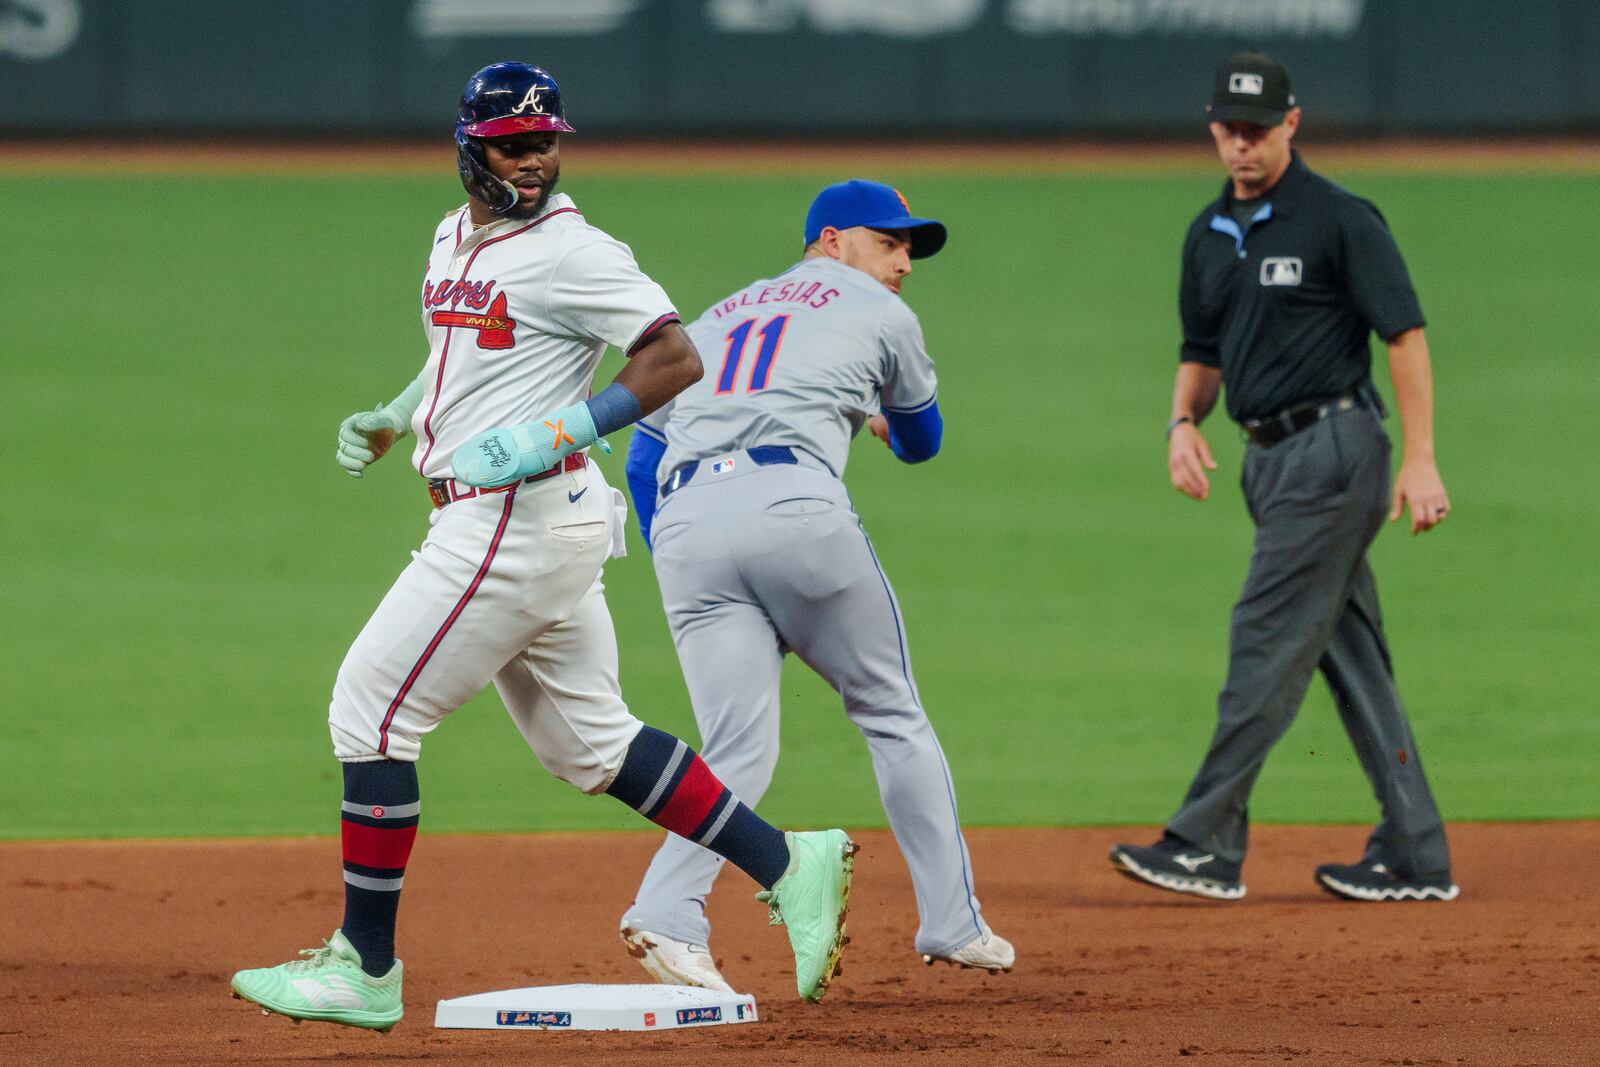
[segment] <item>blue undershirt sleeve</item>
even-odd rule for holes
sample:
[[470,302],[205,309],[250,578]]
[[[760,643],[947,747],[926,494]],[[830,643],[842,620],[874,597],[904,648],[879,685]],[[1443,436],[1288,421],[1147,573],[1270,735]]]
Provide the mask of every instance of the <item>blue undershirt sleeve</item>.
[[666,444],[653,429],[642,424],[636,424],[630,442],[625,469],[625,473],[641,532],[648,548],[650,541],[650,531],[656,504],[657,489],[656,472],[666,450]]
[[883,412],[889,427],[889,441],[891,450],[896,457],[908,464],[920,463],[932,458],[938,453],[941,445],[943,423],[936,402],[932,402],[914,413],[898,412],[886,408]]

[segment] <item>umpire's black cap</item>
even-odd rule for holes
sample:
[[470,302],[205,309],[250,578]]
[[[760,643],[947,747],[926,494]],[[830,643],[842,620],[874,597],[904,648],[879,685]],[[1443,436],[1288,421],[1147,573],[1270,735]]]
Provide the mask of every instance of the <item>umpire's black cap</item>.
[[1206,108],[1208,121],[1222,122],[1243,121],[1265,126],[1275,126],[1283,122],[1288,111],[1296,105],[1287,70],[1269,55],[1257,52],[1236,53],[1217,66],[1212,102]]

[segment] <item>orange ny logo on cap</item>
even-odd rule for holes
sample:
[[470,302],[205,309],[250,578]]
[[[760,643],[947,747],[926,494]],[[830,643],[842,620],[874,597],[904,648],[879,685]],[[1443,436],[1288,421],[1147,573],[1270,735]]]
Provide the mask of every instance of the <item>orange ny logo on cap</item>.
[[910,212],[909,205],[904,195],[897,189],[892,190],[908,215]]

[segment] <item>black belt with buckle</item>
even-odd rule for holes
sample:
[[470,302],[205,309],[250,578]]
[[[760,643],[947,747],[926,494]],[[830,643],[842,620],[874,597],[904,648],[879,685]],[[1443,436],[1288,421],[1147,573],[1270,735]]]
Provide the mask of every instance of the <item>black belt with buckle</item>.
[[1374,403],[1365,390],[1359,390],[1325,400],[1294,406],[1276,414],[1259,419],[1246,420],[1240,424],[1249,440],[1264,447],[1270,447],[1330,416],[1361,407],[1374,408]]
[[[787,446],[754,446],[743,450],[757,467],[784,464],[794,465],[798,463],[795,451]],[[673,492],[686,486],[695,475],[703,461],[691,461],[676,468],[659,489],[663,500]]]

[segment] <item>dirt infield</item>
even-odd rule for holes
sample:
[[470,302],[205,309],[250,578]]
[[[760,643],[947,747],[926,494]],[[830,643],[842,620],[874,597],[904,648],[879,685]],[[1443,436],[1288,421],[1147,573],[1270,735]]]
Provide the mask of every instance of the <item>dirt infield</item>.
[[[820,173],[870,169],[893,173],[1092,173],[1217,171],[1217,162],[1202,129],[1193,140],[1165,142],[1050,140],[941,143],[826,140],[800,143],[575,139],[566,155],[571,172],[651,177],[711,173],[753,174]],[[56,173],[119,174],[331,174],[361,176],[452,173],[454,167],[453,144],[447,139],[431,142],[177,141],[128,139],[103,142],[0,141],[0,174]],[[1537,172],[1600,173],[1600,138],[1322,140],[1308,130],[1295,142],[1323,167],[1406,172]]]
[[796,1001],[782,931],[768,928],[744,878],[729,873],[711,906],[718,956],[734,985],[757,995],[764,1019],[756,1025],[632,1035],[434,1031],[435,999],[521,985],[645,980],[618,942],[615,923],[656,840],[649,834],[424,837],[409,871],[401,917],[408,1017],[389,1036],[265,1017],[227,994],[232,969],[278,962],[329,932],[339,919],[338,849],[334,840],[0,844],[0,1064],[413,1063],[766,1064],[835,1061],[867,1063],[1091,1061],[1116,1065],[1161,1062],[1363,1064],[1567,1064],[1596,1062],[1600,982],[1600,823],[1461,825],[1453,833],[1462,898],[1453,904],[1362,905],[1332,900],[1310,883],[1314,863],[1357,855],[1363,831],[1347,827],[1261,827],[1255,833],[1246,901],[1217,905],[1150,890],[1115,876],[1104,858],[1110,842],[1149,837],[1147,830],[978,830],[969,835],[987,916],[1019,946],[1018,970],[1004,977],[923,966],[910,951],[916,915],[904,866],[885,832],[864,832],[844,973],[821,1006]]

